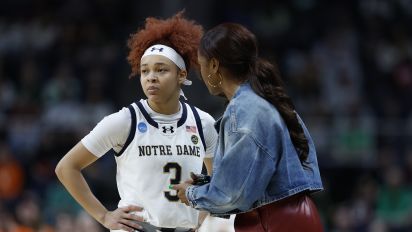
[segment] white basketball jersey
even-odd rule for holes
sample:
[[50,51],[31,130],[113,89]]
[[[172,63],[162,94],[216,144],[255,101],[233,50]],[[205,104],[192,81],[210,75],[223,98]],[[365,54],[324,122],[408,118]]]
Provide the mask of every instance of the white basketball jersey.
[[175,191],[168,188],[169,184],[178,184],[190,178],[190,172],[201,173],[205,149],[200,134],[192,108],[187,104],[182,102],[182,117],[178,122],[171,124],[160,124],[151,118],[142,105],[142,100],[131,105],[137,115],[134,123],[132,113],[132,129],[124,150],[122,150],[116,158],[117,166],[117,181],[120,198],[119,207],[126,206],[132,204],[145,208],[139,215],[143,216],[150,224],[161,227],[173,228],[177,227],[196,228],[198,221],[198,211],[191,208],[180,202]]

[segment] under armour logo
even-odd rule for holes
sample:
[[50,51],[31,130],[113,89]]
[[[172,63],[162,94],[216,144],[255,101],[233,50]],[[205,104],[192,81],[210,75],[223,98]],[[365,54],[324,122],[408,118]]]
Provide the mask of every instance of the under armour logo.
[[152,47],[150,51],[152,52],[156,50],[158,50],[160,52],[164,51],[163,50],[163,48],[160,48]]
[[163,126],[162,129],[163,129],[163,133],[174,133],[174,127],[172,126],[168,126],[170,127]]

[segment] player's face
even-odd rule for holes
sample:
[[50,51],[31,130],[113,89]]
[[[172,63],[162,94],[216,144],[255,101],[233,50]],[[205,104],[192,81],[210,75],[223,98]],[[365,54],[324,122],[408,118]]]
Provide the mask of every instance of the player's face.
[[157,55],[150,55],[144,57],[141,61],[140,69],[141,77],[140,79],[143,90],[149,101],[155,102],[159,104],[164,104],[170,102],[171,99],[178,99],[179,97],[180,86],[186,77],[186,71],[181,71],[172,61],[165,57]]
[[200,67],[200,71],[202,78],[210,93],[210,94],[214,95],[218,95],[222,93],[221,87],[217,84],[219,83],[215,83],[209,78],[214,78],[216,74],[217,70],[217,67],[213,65],[212,60],[209,60],[198,52],[198,62]]

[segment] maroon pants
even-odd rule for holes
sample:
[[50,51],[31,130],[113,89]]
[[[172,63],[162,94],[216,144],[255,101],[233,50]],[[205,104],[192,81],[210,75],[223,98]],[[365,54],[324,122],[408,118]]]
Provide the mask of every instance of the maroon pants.
[[323,229],[317,209],[315,205],[309,196],[305,194],[299,194],[276,202],[257,208],[252,211],[236,215],[234,226],[236,232],[312,232],[322,232]]

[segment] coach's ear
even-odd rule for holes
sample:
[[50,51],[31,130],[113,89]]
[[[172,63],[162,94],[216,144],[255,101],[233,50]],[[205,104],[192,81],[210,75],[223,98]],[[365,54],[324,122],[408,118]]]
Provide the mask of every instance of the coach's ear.
[[219,68],[220,63],[219,62],[216,58],[211,58],[209,62],[209,67],[210,73],[214,73],[213,74],[217,73],[217,72]]

